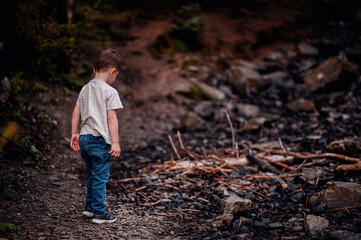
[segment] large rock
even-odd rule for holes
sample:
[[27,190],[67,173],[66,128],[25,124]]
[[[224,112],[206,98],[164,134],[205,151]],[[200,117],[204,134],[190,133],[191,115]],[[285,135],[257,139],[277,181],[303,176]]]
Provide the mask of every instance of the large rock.
[[318,55],[318,50],[314,47],[306,43],[302,42],[303,43],[298,44],[298,48],[299,52],[303,55]]
[[181,119],[179,128],[183,131],[192,131],[202,129],[206,128],[205,127],[206,122],[200,117],[197,115],[193,113],[186,113]]
[[335,141],[331,143],[327,146],[328,151],[333,152],[333,153],[344,154],[350,156],[360,157],[361,155],[361,143],[359,142],[357,142],[351,139],[343,139],[345,140],[341,140]]
[[236,107],[237,108],[239,113],[247,117],[256,117],[260,112],[260,108],[258,106],[249,104],[237,104]]
[[231,84],[241,95],[245,92],[246,87],[251,87],[257,89],[263,86],[262,76],[255,70],[251,68],[242,66],[232,66],[228,76]]
[[307,215],[304,221],[304,226],[305,230],[310,232],[312,233],[316,233],[321,232],[327,228],[329,227],[329,221],[326,219],[325,218],[313,215]]
[[220,101],[225,99],[225,94],[221,91],[216,88],[213,87],[203,83],[198,83],[197,85],[203,90],[210,99],[216,100],[220,100]]
[[290,110],[294,112],[307,111],[316,111],[316,109],[315,105],[313,101],[302,98],[295,100],[287,104],[286,107]]
[[208,118],[212,116],[214,112],[214,110],[213,103],[210,101],[203,101],[196,105],[195,110],[194,108],[195,113],[204,118]]
[[330,58],[317,67],[314,71],[308,74],[304,79],[306,86],[312,91],[314,91],[325,87],[333,83],[338,82],[343,84],[347,83],[344,81],[347,81],[355,71],[353,67],[347,59],[343,55],[338,57],[334,57]]
[[352,207],[361,207],[361,185],[356,183],[344,182],[334,182],[330,183],[326,190],[317,193],[312,196],[309,201],[311,207],[315,212],[319,212],[327,210]]
[[233,219],[233,214],[240,212],[247,211],[250,207],[252,203],[252,201],[251,200],[238,197],[238,196],[233,195],[225,199],[221,204],[221,211],[223,211],[223,215],[221,217],[223,221],[227,222],[227,224],[230,224]]

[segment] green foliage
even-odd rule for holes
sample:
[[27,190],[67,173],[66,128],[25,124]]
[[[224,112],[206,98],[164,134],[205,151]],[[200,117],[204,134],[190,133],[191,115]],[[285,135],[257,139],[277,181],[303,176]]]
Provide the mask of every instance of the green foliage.
[[200,4],[189,4],[181,7],[178,12],[181,16],[179,21],[170,29],[166,32],[160,35],[151,45],[151,49],[160,54],[168,53],[172,54],[176,52],[181,53],[195,52],[201,50],[204,44],[202,37],[204,33],[204,28],[206,24],[206,19],[204,15],[200,14]]
[[186,91],[182,94],[188,97],[197,101],[209,100],[209,96],[205,93],[203,89],[197,85],[195,85],[191,87]]
[[73,90],[79,91],[84,85],[80,80],[78,80],[74,74],[63,74],[63,80],[67,87]]
[[9,81],[11,86],[11,96],[17,98],[19,97],[22,92],[23,92],[25,88],[26,90],[27,84],[28,83],[24,80],[23,75],[25,74],[22,71],[18,72],[12,77],[11,77]]
[[76,50],[75,37],[79,31],[79,24],[59,24],[56,19],[53,19],[51,15],[47,12],[47,8],[50,4],[45,1],[38,0],[36,1],[26,1],[19,6],[19,11],[17,17],[21,30],[25,33],[27,37],[34,45],[35,50],[40,57],[38,60],[38,64],[47,63],[52,63],[56,57],[55,55],[60,52],[68,56]]
[[2,222],[0,222],[0,233],[2,234],[9,233],[11,232],[14,225],[15,224],[5,224]]

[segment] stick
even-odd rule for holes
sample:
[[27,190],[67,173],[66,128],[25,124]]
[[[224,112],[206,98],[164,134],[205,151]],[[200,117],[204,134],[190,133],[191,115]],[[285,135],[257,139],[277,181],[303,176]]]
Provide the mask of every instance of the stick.
[[232,141],[233,151],[236,152],[235,136],[235,134],[232,122],[231,121],[230,117],[226,109],[224,109],[224,111],[226,115],[228,122],[229,123],[232,135]]
[[280,137],[278,139],[279,144],[281,148],[284,152],[287,152],[286,148],[284,146]]
[[244,153],[245,153],[247,158],[252,162],[259,166],[264,170],[269,171],[276,174],[280,174],[281,172],[277,169],[271,165],[266,161],[260,158],[259,158],[248,149],[244,149]]
[[264,156],[262,156],[258,154],[255,155],[265,160],[268,162],[273,164],[276,165],[283,167],[289,170],[297,170],[297,168],[289,166],[281,162],[275,161],[268,158]]
[[174,151],[179,160],[181,160],[181,158],[176,148],[172,139],[170,135],[168,135],[169,140]]
[[181,149],[185,149],[185,147],[184,147],[180,132],[181,131],[177,131],[177,135],[180,145]]
[[257,179],[265,179],[280,178],[289,178],[294,177],[301,176],[304,174],[302,173],[298,173],[294,174],[281,175],[267,176],[246,176],[244,177],[249,177]]
[[277,150],[266,149],[258,147],[249,147],[252,149],[256,149],[264,152],[268,152],[277,154],[281,155],[292,156],[296,158],[303,159],[310,159],[329,158],[334,158],[343,160],[357,163],[360,162],[360,159],[346,156],[339,154],[331,153],[315,154],[311,154],[307,155],[299,153],[291,152],[285,152]]
[[138,177],[136,178],[132,178],[124,179],[113,181],[113,183],[125,182],[132,181],[142,180],[143,178]]

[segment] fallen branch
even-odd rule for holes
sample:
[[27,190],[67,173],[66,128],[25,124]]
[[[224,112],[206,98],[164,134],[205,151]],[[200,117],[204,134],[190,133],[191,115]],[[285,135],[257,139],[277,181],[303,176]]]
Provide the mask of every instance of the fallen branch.
[[181,158],[176,148],[172,139],[170,135],[168,135],[169,140],[174,151],[178,159],[181,160]]
[[289,166],[288,165],[281,162],[275,161],[268,158],[264,156],[257,154],[256,155],[256,156],[263,159],[272,164],[285,168],[289,170],[297,170],[297,168]]
[[255,176],[257,175],[249,176],[244,176],[242,177],[249,178],[247,177],[251,178],[260,179],[265,179],[280,178],[290,178],[294,177],[301,176],[304,174],[302,173],[297,173],[295,174],[280,175],[268,176]]
[[271,165],[266,161],[258,157],[248,149],[244,149],[244,154],[245,152],[246,156],[249,160],[250,161],[261,167],[261,169],[277,174],[278,174],[282,173],[277,169]]
[[[346,156],[339,154],[331,153],[313,154],[309,154],[292,152],[286,152],[277,150],[260,148],[261,147],[250,147],[248,148],[254,149],[265,152],[273,153],[281,155],[290,156],[301,159],[310,159],[329,158],[334,158],[346,161],[354,162],[356,163],[360,162],[360,159]],[[246,146],[247,148],[249,147],[247,146]]]
[[141,180],[144,178],[138,177],[136,178],[131,178],[118,180],[111,182],[114,183],[118,183],[122,182],[135,181]]

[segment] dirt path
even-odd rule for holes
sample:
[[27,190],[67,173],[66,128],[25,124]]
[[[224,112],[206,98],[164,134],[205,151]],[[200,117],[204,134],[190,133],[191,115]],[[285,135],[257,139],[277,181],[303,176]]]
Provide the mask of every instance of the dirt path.
[[[63,106],[43,106],[59,123],[60,134],[58,146],[52,146],[57,149],[58,155],[50,161],[51,168],[47,171],[30,168],[23,169],[18,174],[27,176],[25,185],[28,189],[22,198],[8,203],[0,208],[1,213],[8,212],[13,213],[8,217],[7,221],[14,224],[12,233],[4,237],[11,239],[156,239],[163,238],[171,233],[165,229],[170,229],[173,223],[168,221],[168,218],[150,211],[145,212],[135,203],[122,203],[108,188],[106,201],[109,210],[117,215],[118,221],[113,224],[95,225],[88,219],[84,218],[81,214],[84,208],[87,176],[85,167],[79,153],[73,152],[69,146],[71,110],[75,102],[76,94],[66,98]],[[130,116],[127,114],[120,117],[121,129],[129,129],[131,124],[139,127],[139,124],[129,121]],[[137,137],[126,139],[125,149],[143,138],[148,136],[145,134],[141,134]],[[138,135],[129,131],[125,131],[122,135]],[[113,165],[116,164],[117,159],[113,159]]]

